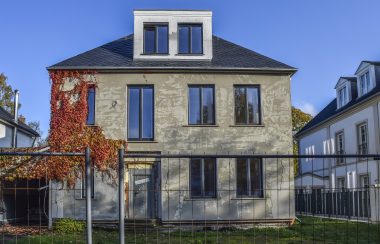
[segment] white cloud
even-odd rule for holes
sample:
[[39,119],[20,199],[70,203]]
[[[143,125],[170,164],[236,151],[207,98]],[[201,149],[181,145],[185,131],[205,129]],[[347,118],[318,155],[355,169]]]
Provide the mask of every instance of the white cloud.
[[304,103],[299,104],[298,108],[302,110],[303,112],[311,114],[313,116],[315,116],[317,113],[317,111],[313,104],[306,102],[302,102]]

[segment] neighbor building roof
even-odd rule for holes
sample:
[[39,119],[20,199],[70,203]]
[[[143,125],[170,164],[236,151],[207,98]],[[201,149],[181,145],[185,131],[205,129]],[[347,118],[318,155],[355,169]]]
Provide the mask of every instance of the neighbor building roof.
[[337,100],[336,98],[332,101],[319,113],[296,134],[295,137],[298,138],[308,131],[312,130],[313,129],[335,117],[349,110],[362,102],[366,101],[374,96],[376,96],[380,95],[380,86],[375,86],[375,88],[368,93],[362,96],[352,100],[344,106],[338,109],[337,108]]
[[39,133],[32,129],[31,127],[20,121],[16,124],[14,120],[14,116],[3,108],[1,106],[0,108],[0,120],[3,120],[4,122],[13,126],[16,126],[17,128],[22,130],[28,134],[29,134],[33,136],[38,137],[40,136]]
[[185,60],[145,60],[141,59],[133,60],[133,34],[130,35],[119,39],[106,44],[83,53],[65,60],[49,67],[48,70],[61,69],[80,69],[113,70],[117,69],[134,70],[201,70],[246,70],[269,71],[287,73],[292,74],[296,72],[296,68],[290,66],[228,41],[213,35],[213,56],[212,60],[199,60],[195,61]]

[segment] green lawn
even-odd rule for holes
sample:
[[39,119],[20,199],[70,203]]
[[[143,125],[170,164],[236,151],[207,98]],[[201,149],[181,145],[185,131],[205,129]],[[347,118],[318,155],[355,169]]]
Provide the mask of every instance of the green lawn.
[[[257,243],[350,243],[380,243],[380,225],[343,221],[305,217],[301,217],[302,224],[298,223],[289,228],[253,228],[248,230],[202,231],[178,231],[170,233],[156,230],[138,233],[130,232],[126,232],[126,243],[187,243],[191,244],[216,243],[229,243],[234,244]],[[84,234],[58,234],[52,232],[44,235],[21,237],[6,243],[85,243]],[[118,231],[93,230],[93,243],[118,243]]]

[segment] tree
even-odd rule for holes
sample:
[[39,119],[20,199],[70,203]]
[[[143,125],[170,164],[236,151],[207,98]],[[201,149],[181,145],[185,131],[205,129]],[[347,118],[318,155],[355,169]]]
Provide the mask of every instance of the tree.
[[[7,84],[7,78],[2,72],[0,75],[0,106],[10,113],[13,114],[14,114],[14,92],[11,86],[12,85]],[[18,105],[19,109],[21,106],[20,102]]]
[[[304,112],[298,108],[292,107],[292,127],[293,135],[294,135],[304,127],[313,117],[313,116],[309,114]],[[296,139],[294,137],[293,142],[293,153],[294,155],[298,155],[298,144]],[[294,174],[297,175],[299,166],[298,163],[298,159],[294,159]]]
[[40,137],[36,139],[36,146],[40,147],[46,145],[47,143],[47,139],[42,137],[43,132],[42,131],[40,128],[40,122],[38,121],[30,121],[32,122],[28,122],[28,126],[30,127],[37,132],[40,136]]

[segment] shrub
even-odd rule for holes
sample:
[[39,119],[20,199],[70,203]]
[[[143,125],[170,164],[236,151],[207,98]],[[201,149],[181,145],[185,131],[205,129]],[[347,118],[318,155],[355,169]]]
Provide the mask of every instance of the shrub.
[[54,226],[54,230],[60,233],[79,233],[84,231],[85,229],[85,222],[83,221],[75,220],[71,218],[63,218],[56,221]]

